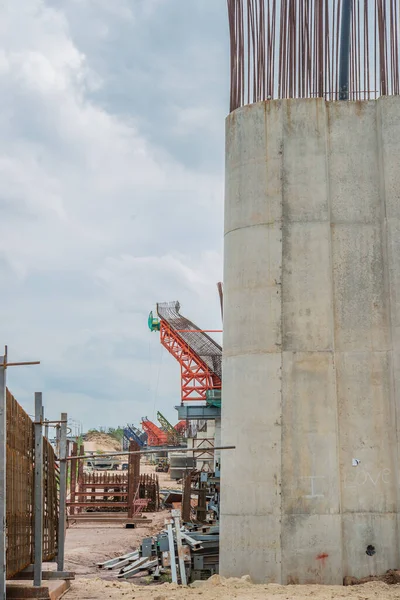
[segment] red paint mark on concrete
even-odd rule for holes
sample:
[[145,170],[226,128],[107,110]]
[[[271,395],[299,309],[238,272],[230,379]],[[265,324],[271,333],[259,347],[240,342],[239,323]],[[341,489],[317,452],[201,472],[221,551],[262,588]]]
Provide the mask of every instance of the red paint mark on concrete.
[[317,560],[320,560],[322,564],[322,566],[325,566],[325,563],[326,559],[330,556],[326,553],[322,553],[317,556]]

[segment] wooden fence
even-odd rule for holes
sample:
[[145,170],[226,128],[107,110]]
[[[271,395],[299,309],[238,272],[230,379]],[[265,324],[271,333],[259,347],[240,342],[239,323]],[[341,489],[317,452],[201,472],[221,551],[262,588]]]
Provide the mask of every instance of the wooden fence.
[[[70,516],[84,512],[127,512],[129,517],[138,512],[153,512],[159,510],[159,484],[157,475],[140,475],[140,455],[130,455],[128,471],[122,472],[85,472],[84,467],[86,460],[72,457],[84,455],[83,445],[79,449],[79,455],[77,444],[74,444],[72,448],[69,473],[69,491],[67,505]],[[131,441],[131,448],[136,449],[136,445]]]
[[[34,562],[34,463],[35,459],[34,426],[33,422],[7,389],[6,394],[6,410],[7,418],[6,441],[7,445],[6,462],[6,522],[7,544],[6,569],[7,578],[13,577]],[[50,561],[56,557],[58,544],[58,496],[55,454],[48,440],[43,439],[44,455],[43,480],[44,481],[43,502],[44,527],[43,536],[43,560]]]

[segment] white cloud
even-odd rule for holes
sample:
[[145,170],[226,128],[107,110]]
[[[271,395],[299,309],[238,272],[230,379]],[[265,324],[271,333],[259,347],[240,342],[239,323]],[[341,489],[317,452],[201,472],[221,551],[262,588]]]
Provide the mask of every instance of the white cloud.
[[[42,389],[48,397],[48,413],[57,414],[65,408],[89,427],[95,410],[97,424],[136,420],[156,401],[174,419],[173,406],[179,402],[178,367],[170,357],[161,355],[158,339],[147,331],[147,314],[157,301],[180,299],[187,315],[206,327],[219,327],[219,309],[215,284],[221,277],[223,170],[187,167],[187,155],[145,133],[145,123],[158,118],[153,107],[146,116],[134,106],[142,90],[133,93],[131,111],[122,113],[92,94],[98,90],[111,94],[110,69],[100,73],[95,68],[97,47],[90,56],[77,40],[73,10],[92,11],[98,39],[113,39],[118,53],[119,26],[142,28],[169,6],[163,2],[92,2],[59,0],[57,9],[42,1],[7,0],[0,10],[0,89],[0,280],[3,290],[0,302],[3,317],[3,342],[9,344],[13,358],[41,358],[42,367],[10,372],[10,385],[21,402],[28,404],[34,389]],[[209,107],[202,109],[194,97],[192,104],[164,127],[184,133],[185,127],[192,130],[199,145],[203,144],[202,120],[213,117]],[[162,104],[175,111],[176,100],[163,90]],[[223,135],[214,153],[222,168]],[[180,76],[187,80],[196,78],[193,65]],[[151,369],[158,372],[156,385]],[[161,140],[164,125],[159,122]]]

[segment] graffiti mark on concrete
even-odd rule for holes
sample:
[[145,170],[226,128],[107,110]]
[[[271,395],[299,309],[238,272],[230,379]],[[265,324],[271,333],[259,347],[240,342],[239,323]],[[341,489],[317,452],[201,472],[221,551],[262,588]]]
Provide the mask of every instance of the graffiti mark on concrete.
[[391,482],[391,472],[388,468],[372,473],[365,469],[357,471],[344,475],[344,484],[345,488],[349,488],[363,486],[372,484],[375,488],[379,483],[388,484]]
[[306,477],[301,477],[301,479],[309,479],[310,481],[310,494],[304,495],[305,498],[310,499],[320,498],[324,498],[324,494],[320,493],[317,493],[316,487],[318,487],[316,483],[316,479],[317,480],[325,479],[325,476],[308,476]]

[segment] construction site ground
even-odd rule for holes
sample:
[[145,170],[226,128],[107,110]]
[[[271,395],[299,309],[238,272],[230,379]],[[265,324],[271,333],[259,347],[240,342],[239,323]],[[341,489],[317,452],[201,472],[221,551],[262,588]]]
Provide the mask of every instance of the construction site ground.
[[68,600],[92,600],[125,598],[135,600],[181,600],[189,598],[207,600],[230,600],[234,598],[238,600],[302,600],[308,598],[315,600],[330,600],[342,598],[349,600],[366,600],[383,599],[388,600],[400,598],[400,585],[391,586],[380,582],[371,582],[361,586],[347,587],[311,585],[295,586],[263,585],[255,585],[250,582],[237,579],[223,579],[218,576],[214,576],[208,581],[203,583],[198,587],[182,588],[176,584],[166,583],[155,585],[140,586],[127,582],[108,581],[100,578],[90,579],[80,578],[74,582],[68,594]]
[[[400,599],[400,585],[389,585],[379,582],[373,582],[358,586],[347,587],[310,585],[300,586],[253,585],[248,578],[234,579],[225,579],[215,576],[206,582],[197,583],[195,587],[184,588],[171,583],[163,583],[147,582],[146,578],[135,578],[126,582],[117,580],[115,572],[99,569],[96,564],[126,553],[138,547],[143,538],[158,533],[163,529],[165,520],[170,514],[169,510],[164,510],[157,513],[147,513],[151,523],[134,529],[126,529],[119,524],[114,525],[104,524],[71,526],[67,531],[66,544],[66,569],[75,572],[76,577],[67,596],[68,600],[93,600],[125,598],[135,600],[177,600],[189,598],[207,600],[271,600],[279,598],[283,600],[302,600],[308,598],[315,600],[330,600],[341,598],[348,600]],[[175,481],[171,481],[168,474],[159,473],[160,489],[173,489],[179,487]],[[142,464],[141,473],[154,473],[154,466]]]

